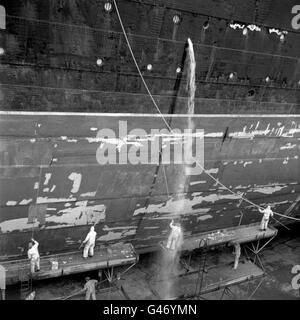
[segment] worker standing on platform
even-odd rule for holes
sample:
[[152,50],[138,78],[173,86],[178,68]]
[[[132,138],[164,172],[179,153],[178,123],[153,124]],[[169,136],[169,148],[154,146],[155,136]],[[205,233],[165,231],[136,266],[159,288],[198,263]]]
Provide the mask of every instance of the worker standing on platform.
[[39,243],[33,239],[32,238],[30,243],[29,241],[28,260],[29,258],[30,262],[31,268],[30,266],[31,272],[32,274],[40,271],[40,257],[38,249]]
[[5,300],[6,281],[6,271],[4,267],[0,265],[0,287],[2,300]]
[[86,291],[86,295],[85,300],[90,300],[91,296],[92,298],[92,300],[96,300],[96,286],[98,285],[98,281],[96,280],[91,279],[88,277],[86,277],[85,280],[86,282],[83,290]]
[[241,247],[239,243],[234,243],[235,253],[234,251],[235,255],[235,257],[234,268],[233,266],[234,270],[236,270],[238,266],[241,253]]
[[176,224],[174,224],[174,220],[172,220],[172,222],[170,224],[171,232],[168,239],[166,247],[171,250],[177,250],[180,245],[182,234],[182,230],[180,226]]
[[90,229],[90,231],[86,237],[86,238],[83,242],[85,245],[83,253],[83,258],[86,259],[89,257],[87,256],[93,257],[94,253],[95,242],[97,233],[94,231],[94,227],[93,225]]
[[272,211],[270,206],[269,206],[265,209],[263,209],[259,208],[260,213],[262,213],[264,214],[262,219],[261,222],[260,229],[261,231],[265,231],[267,230],[270,216],[274,217],[273,216],[273,211]]

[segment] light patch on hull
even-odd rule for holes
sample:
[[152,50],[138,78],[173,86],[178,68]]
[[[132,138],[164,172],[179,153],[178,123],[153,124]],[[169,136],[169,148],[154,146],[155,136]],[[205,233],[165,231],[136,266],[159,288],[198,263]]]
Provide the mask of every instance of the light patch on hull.
[[[78,225],[95,224],[101,221],[104,221],[106,216],[106,206],[104,205],[86,206],[86,202],[78,202],[79,207],[65,209],[60,211],[56,214],[47,214],[46,218],[46,222],[45,229],[56,229],[66,227],[70,227]],[[23,218],[19,219],[15,219],[6,221],[0,223],[0,229],[2,233],[17,231],[27,231],[40,226],[39,222],[37,221],[34,223],[28,223],[28,218]],[[47,208],[47,212],[50,211],[56,211],[56,208]],[[47,226],[48,223],[51,223],[55,225]],[[86,214],[83,213],[84,210]]]
[[223,137],[224,133],[222,132],[218,132],[216,133],[208,133],[203,136],[206,137],[215,138],[219,138]]
[[87,206],[87,201],[76,202],[77,207],[71,208],[71,207],[61,210],[55,215],[48,216],[46,220],[48,222],[54,223],[57,225],[47,227],[47,229],[57,228],[61,227],[79,225],[84,225],[93,223],[95,224],[105,220],[106,216],[106,206],[104,205]]
[[201,216],[197,218],[197,222],[202,221],[209,220],[207,219],[211,219],[214,217],[211,215],[205,215]]
[[291,129],[286,133],[282,134],[282,137],[293,138],[294,136],[294,134],[299,133],[300,133],[300,129]]
[[73,205],[70,203],[65,203],[64,207],[71,207]]
[[219,170],[218,168],[214,168],[206,170],[206,173],[213,174],[217,174]]
[[281,126],[277,128],[273,127],[271,130],[270,126],[270,122],[264,130],[258,130],[258,126],[257,125],[255,130],[248,130],[246,125],[243,129],[243,131],[239,131],[235,132],[229,134],[229,137],[239,139],[252,139],[257,136],[271,136],[278,137],[293,138],[296,133],[300,133],[300,126],[295,123],[292,125],[296,128],[290,129],[286,129],[285,126]]
[[144,229],[155,230],[155,229],[159,229],[161,227],[144,227]]
[[287,186],[261,186],[259,187],[253,188],[252,192],[257,192],[265,194],[272,194],[276,192],[281,190]]
[[205,215],[212,209],[208,208],[201,208],[199,209],[193,209],[195,210],[190,212],[184,211],[184,212],[182,211],[170,213],[160,215],[160,216],[153,218],[153,220],[170,220],[178,218],[179,212],[180,214],[180,216],[192,216]]
[[113,229],[126,229],[123,231],[119,232],[109,231],[108,234],[101,236],[97,238],[97,241],[107,241],[120,240],[125,237],[129,236],[133,236],[136,235],[136,228],[134,225],[134,227],[116,228]]
[[77,193],[79,191],[81,183],[82,178],[82,174],[78,173],[73,173],[67,178],[72,181],[73,181],[73,186],[71,192],[73,193]]
[[46,175],[45,173],[45,180],[44,184],[45,186],[48,185],[49,182],[51,178],[52,174],[51,173],[47,173]]
[[17,204],[17,202],[15,201],[8,201],[6,204],[6,206],[16,206]]
[[27,231],[32,229],[38,227],[39,223],[39,222],[32,223],[28,223],[28,218],[23,218],[19,219],[15,219],[6,221],[0,223],[0,229],[2,233],[6,233],[16,231]]
[[284,159],[283,164],[286,164],[284,165],[288,164],[288,163],[290,159],[289,157],[288,157]]
[[252,164],[254,162],[250,161],[246,161],[243,165],[245,167],[248,165]]
[[[200,208],[198,209],[192,208],[196,205],[203,202],[214,203],[217,201],[224,199],[230,199],[235,200],[240,198],[240,195],[230,194],[224,195],[216,194],[212,194],[205,196],[201,196],[201,192],[192,193],[193,199],[185,199],[187,198],[179,199],[171,199],[164,203],[156,204],[152,204],[147,208],[145,207],[134,210],[133,216],[136,216],[140,214],[149,213],[147,214],[154,213],[158,213],[164,215],[168,215],[169,218],[178,216],[178,214],[183,215],[201,214],[205,214],[210,211],[210,208]],[[154,219],[165,219],[165,217],[158,217]]]
[[297,145],[295,144],[288,143],[284,146],[280,147],[280,150],[287,150],[292,149],[297,147]]
[[193,181],[195,182],[190,182],[190,184],[191,186],[199,184],[204,184],[208,181]]
[[77,200],[78,199],[70,197],[68,198],[54,198],[42,197],[38,197],[37,200],[37,204],[41,204],[54,203],[66,202],[70,201],[73,202]]
[[91,192],[85,193],[80,195],[80,197],[95,197],[96,195],[96,190],[95,192]]
[[27,205],[31,203],[32,201],[32,199],[27,199],[29,200],[25,199],[23,200],[18,204],[23,205]]
[[106,224],[103,228],[103,231],[109,231],[122,230],[126,230],[130,228],[136,228],[136,226],[132,226],[118,227],[108,227]]

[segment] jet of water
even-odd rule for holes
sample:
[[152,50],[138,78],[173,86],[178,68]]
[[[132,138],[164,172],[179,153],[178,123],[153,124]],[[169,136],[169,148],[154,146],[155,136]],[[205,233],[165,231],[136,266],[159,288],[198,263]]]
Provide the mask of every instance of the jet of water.
[[189,92],[188,105],[188,113],[190,116],[194,114],[194,104],[196,88],[196,64],[194,51],[193,44],[190,38],[188,38],[188,49],[187,47],[188,52],[189,64],[187,82],[187,91]]
[[[194,125],[193,118],[195,106],[196,79],[196,64],[194,51],[193,44],[190,38],[188,38],[187,54],[189,65],[187,75],[187,80],[188,102],[188,129],[192,131],[194,130]],[[188,164],[192,163],[193,157],[192,158],[193,148],[192,150],[193,142],[193,138],[191,137],[187,139],[185,149],[185,155],[184,153],[186,163]],[[191,168],[187,165],[185,171],[186,176],[188,176]]]
[[[170,299],[176,295],[175,291],[176,289],[174,285],[174,276],[177,272],[179,267],[179,257],[183,240],[182,226],[177,223],[177,225],[181,230],[179,238],[176,246],[168,249],[163,250],[163,254],[161,263],[162,291],[163,299]],[[193,44],[190,38],[188,39],[187,54],[188,60],[187,83],[187,90],[189,95],[188,102],[188,129],[193,130],[194,126],[193,120],[195,100],[196,84],[196,64],[194,51]],[[188,138],[186,142],[185,152],[188,152],[185,156],[186,163],[184,173],[183,175],[179,175],[180,181],[178,181],[178,185],[184,183],[184,184],[189,183],[190,176],[188,175],[189,169],[188,161],[192,156],[192,146],[193,140]],[[184,199],[181,200],[182,205],[178,206],[176,214],[179,217],[182,210],[183,209]]]

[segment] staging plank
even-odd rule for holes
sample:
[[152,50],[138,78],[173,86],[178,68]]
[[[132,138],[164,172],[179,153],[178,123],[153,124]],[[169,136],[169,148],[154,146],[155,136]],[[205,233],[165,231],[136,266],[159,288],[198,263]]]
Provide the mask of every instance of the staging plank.
[[[136,263],[138,260],[138,256],[131,244],[119,244],[103,247],[95,248],[95,252],[94,256],[85,260],[82,256],[82,251],[73,252],[41,257],[40,264],[41,268],[40,272],[36,272],[33,276],[33,280],[39,280],[58,277],[66,275],[101,269]],[[6,284],[9,285],[20,282],[20,277],[30,273],[30,262],[26,259],[18,260],[3,262],[2,265],[6,270]],[[58,270],[52,270],[52,261],[58,261]]]
[[250,224],[252,225],[241,226],[204,233],[191,237],[184,239],[184,242],[181,248],[181,251],[192,251],[198,248],[204,247],[206,243],[207,247],[222,245],[224,244],[237,242],[241,244],[257,240],[271,238],[276,236],[278,231],[273,227],[269,226],[266,231],[260,231],[260,224]]
[[[219,265],[212,268],[205,274],[201,291],[201,295],[216,291],[226,287],[228,287],[263,277],[264,275],[264,271],[256,265],[250,261],[246,261],[239,264],[237,270],[233,269],[231,264],[223,265]],[[160,279],[157,281],[151,283],[152,290],[162,299],[183,299],[193,297],[196,292],[196,286],[198,275],[197,271],[178,277],[171,277],[168,279]]]

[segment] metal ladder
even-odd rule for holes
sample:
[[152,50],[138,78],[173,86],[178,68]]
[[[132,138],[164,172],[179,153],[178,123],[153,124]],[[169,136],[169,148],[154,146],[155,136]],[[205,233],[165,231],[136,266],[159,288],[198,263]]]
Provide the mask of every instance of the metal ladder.
[[199,249],[201,249],[201,254],[199,263],[198,274],[196,285],[195,292],[194,296],[196,299],[201,298],[201,294],[204,276],[204,273],[208,272],[206,271],[207,253],[208,253],[207,246],[207,239],[202,239],[199,243]]
[[19,269],[19,273],[20,289],[20,299],[23,300],[29,295],[31,294],[32,290],[32,276],[30,272],[26,269]]

